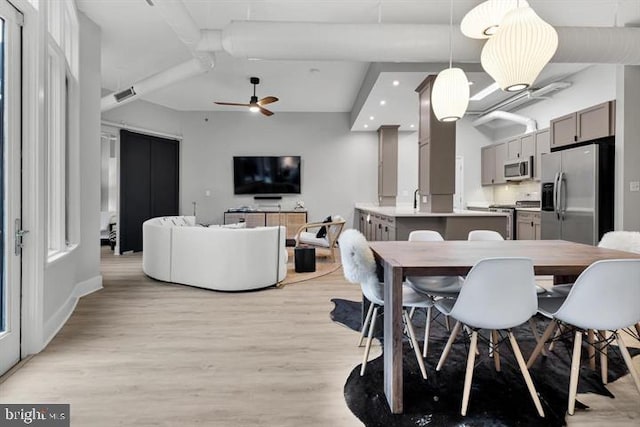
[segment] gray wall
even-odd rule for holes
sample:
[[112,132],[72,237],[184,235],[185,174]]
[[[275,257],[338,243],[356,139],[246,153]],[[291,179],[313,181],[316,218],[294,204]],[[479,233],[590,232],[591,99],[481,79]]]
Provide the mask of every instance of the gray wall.
[[[257,207],[262,206],[250,196],[234,196],[233,191],[232,157],[244,155],[300,155],[302,159],[302,195],[285,195],[280,203],[284,209],[292,209],[299,200],[304,201],[310,220],[320,220],[330,214],[341,214],[351,225],[354,201],[371,202],[377,200],[377,135],[373,133],[352,133],[348,128],[348,113],[277,113],[269,118],[245,112],[178,112],[144,102],[135,102],[102,114],[103,120],[119,123],[125,121],[128,125],[163,132],[181,134],[180,153],[180,198],[181,214],[192,214],[192,202],[196,201],[198,222],[221,223],[225,209],[246,205]],[[264,201],[264,205],[279,203]]]

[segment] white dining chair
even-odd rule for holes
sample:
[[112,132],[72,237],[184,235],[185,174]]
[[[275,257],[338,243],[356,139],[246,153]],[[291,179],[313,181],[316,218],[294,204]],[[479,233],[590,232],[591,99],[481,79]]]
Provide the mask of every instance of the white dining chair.
[[[376,271],[376,263],[372,252],[365,237],[358,230],[350,229],[343,232],[339,239],[340,252],[345,278],[352,283],[359,283],[363,294],[371,303],[361,331],[360,343],[368,328],[367,338],[360,375],[364,375],[373,337],[374,330],[379,308],[384,306],[384,283],[379,280]],[[414,328],[406,308],[423,308],[427,309],[433,306],[433,300],[427,296],[418,293],[408,286],[403,285],[403,320],[407,334],[411,342],[423,379],[427,378],[426,370],[415,335]]]
[[[611,344],[612,339],[608,338],[606,332],[610,332],[618,344],[620,351],[632,377],[636,387],[640,393],[640,380],[624,342],[619,335],[619,330],[638,323],[640,319],[640,260],[626,259],[597,261],[586,269],[578,278],[566,297],[562,298],[552,297],[539,297],[538,312],[552,319],[538,344],[532,353],[527,363],[528,367],[533,366],[545,343],[560,326],[575,330],[572,362],[570,375],[568,413],[573,416],[577,390],[582,340],[582,336],[585,331],[599,331],[600,358],[603,381],[606,382],[607,356],[606,348]],[[603,284],[607,285],[603,294]]]
[[[640,232],[630,231],[612,231],[604,234],[599,242],[598,247],[636,253],[640,253]],[[569,293],[573,284],[561,284],[553,287],[553,291],[557,296],[564,297]],[[636,338],[640,339],[640,322],[634,325],[636,333]],[[605,379],[602,380],[606,383]]]
[[[428,296],[432,298],[456,298],[462,285],[462,278],[455,276],[408,276],[405,282],[417,292]],[[439,232],[432,230],[413,230],[408,237],[409,241],[437,242],[444,240]],[[432,306],[427,308],[424,338],[423,351],[423,357],[427,357],[431,325],[433,314]],[[446,316],[446,321],[447,329],[449,329],[449,320]]]
[[[468,233],[468,241],[504,241],[503,236],[499,233],[495,231],[489,230],[473,230]],[[537,330],[534,319],[530,317],[529,321],[529,325],[533,335],[536,341],[539,341],[540,337]],[[545,293],[546,289],[541,286],[536,284],[536,293],[540,295]],[[489,348],[490,356],[493,351],[493,334],[489,337],[490,339]],[[546,356],[546,350],[545,353]]]
[[500,371],[500,356],[497,350],[500,343],[498,330],[506,330],[513,352],[539,416],[544,417],[544,412],[522,354],[511,329],[524,323],[537,312],[537,302],[533,262],[530,258],[489,258],[478,261],[468,273],[457,299],[443,299],[435,301],[435,307],[443,313],[454,318],[456,322],[435,370],[440,371],[458,334],[463,326],[471,329],[471,342],[468,355],[461,410],[461,415],[466,416],[477,349],[478,331],[482,329],[489,330],[494,343],[493,357],[496,370]]
[[473,230],[468,233],[468,241],[497,241],[504,240],[503,236],[499,233],[495,231],[489,230]]

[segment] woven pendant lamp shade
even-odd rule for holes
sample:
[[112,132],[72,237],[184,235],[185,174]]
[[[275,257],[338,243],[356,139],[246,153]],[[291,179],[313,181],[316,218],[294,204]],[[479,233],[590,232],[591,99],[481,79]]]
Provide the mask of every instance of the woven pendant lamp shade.
[[437,119],[444,122],[455,121],[463,117],[468,106],[470,93],[468,80],[464,72],[459,68],[447,68],[439,73],[435,79],[431,95],[432,108]]
[[558,45],[558,38],[556,30],[540,18],[529,6],[514,9],[505,16],[496,35],[487,40],[481,54],[481,63],[484,69],[499,85],[503,90],[513,92],[525,89],[532,85],[544,67],[548,63],[555,53]]
[[480,39],[485,39],[489,38],[496,33],[503,19],[507,13],[519,6],[523,7],[528,5],[526,0],[489,0],[478,5],[466,14],[460,24],[462,33],[469,38]]

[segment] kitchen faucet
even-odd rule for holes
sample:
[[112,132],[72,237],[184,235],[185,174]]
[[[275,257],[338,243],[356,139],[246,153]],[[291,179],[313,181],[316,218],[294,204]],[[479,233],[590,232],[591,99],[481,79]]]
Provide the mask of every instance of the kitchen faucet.
[[419,190],[419,188],[414,191],[413,209],[416,210],[418,205],[417,204],[417,197]]

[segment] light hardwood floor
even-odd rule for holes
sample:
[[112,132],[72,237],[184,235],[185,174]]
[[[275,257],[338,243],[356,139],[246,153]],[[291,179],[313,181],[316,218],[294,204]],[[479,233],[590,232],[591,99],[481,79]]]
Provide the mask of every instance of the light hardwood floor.
[[[72,426],[274,426],[357,426],[361,424],[347,408],[343,394],[344,382],[353,368],[360,363],[362,349],[355,346],[358,334],[331,322],[329,315],[332,308],[331,298],[360,299],[359,286],[345,283],[341,270],[324,277],[278,289],[230,294],[156,282],[143,275],[140,255],[116,257],[105,255],[103,259],[104,289],[82,299],[72,317],[46,350],[32,358],[0,385],[0,401],[16,403],[71,403]],[[617,399],[579,395],[593,410],[579,411],[568,419],[570,425],[599,426],[636,426],[640,424],[640,398],[628,376],[609,385]],[[370,358],[379,356],[380,348],[376,345]],[[634,359],[640,370],[640,356]]]

